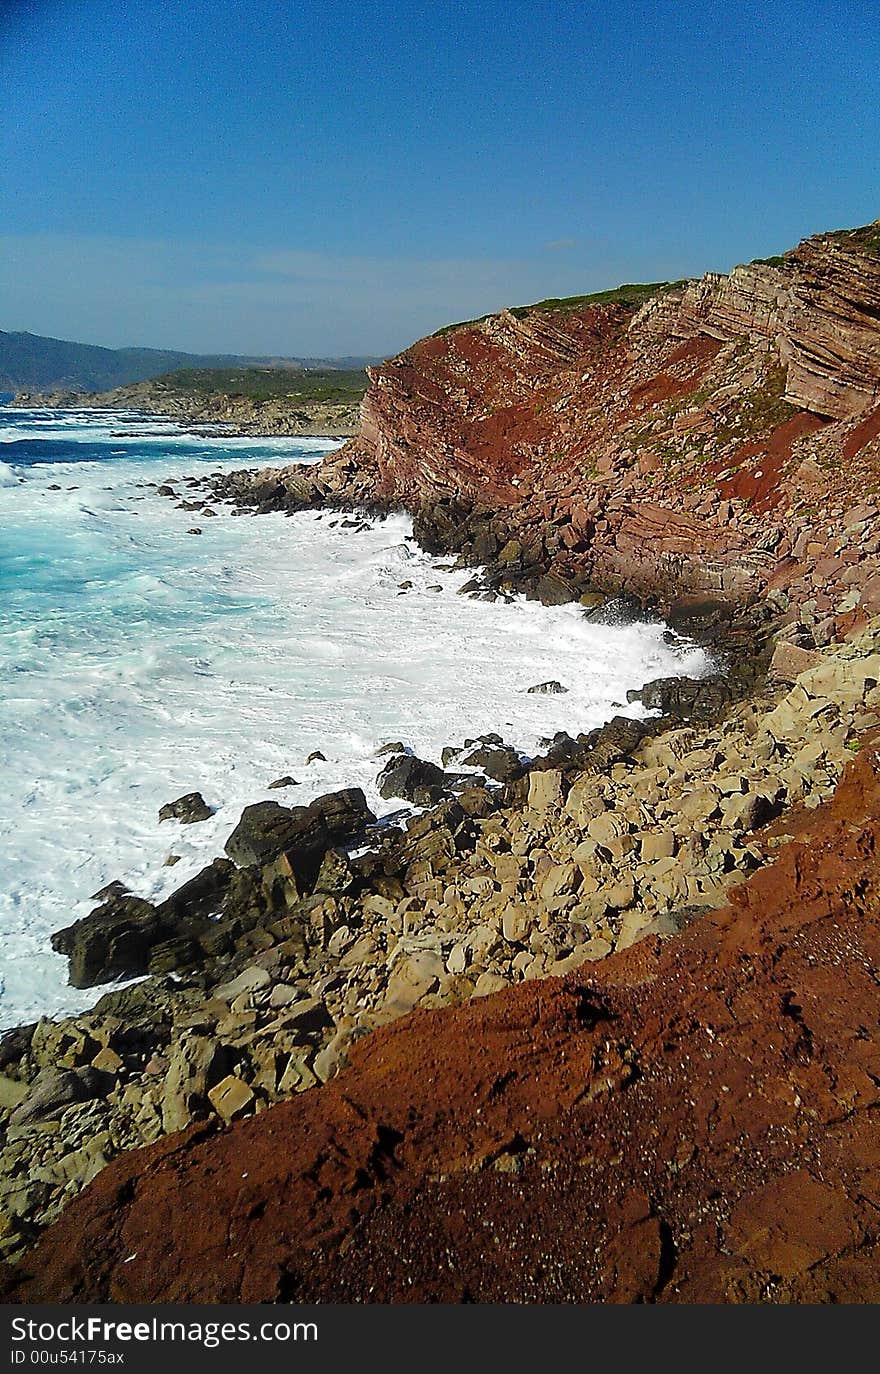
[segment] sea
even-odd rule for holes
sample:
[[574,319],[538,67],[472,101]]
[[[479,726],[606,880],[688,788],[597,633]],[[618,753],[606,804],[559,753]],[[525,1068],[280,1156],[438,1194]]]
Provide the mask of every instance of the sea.
[[[243,517],[218,504],[214,516],[183,509],[157,489],[192,475],[318,460],[337,445],[330,439],[205,437],[164,420],[131,413],[0,407],[0,1028],[88,1008],[107,989],[69,989],[66,960],[51,951],[49,936],[93,908],[93,894],[114,879],[145,898],[160,899],[220,853],[244,806],[268,797],[292,806],[343,786],[360,785],[380,815],[396,809],[376,793],[377,749],[393,740],[436,762],[443,747],[493,731],[529,756],[556,730],[587,731],[618,713],[640,714],[640,706],[625,706],[626,692],[657,676],[711,671],[703,651],[685,642],[670,643],[661,624],[597,625],[575,605],[546,608],[524,599],[490,603],[457,594],[470,575],[420,551],[403,514],[353,528],[338,514],[311,512]],[[203,823],[158,822],[160,805],[197,789],[215,812]],[[568,690],[562,695],[529,694],[528,687],[555,678]],[[291,775],[298,785],[270,791],[270,782]]]

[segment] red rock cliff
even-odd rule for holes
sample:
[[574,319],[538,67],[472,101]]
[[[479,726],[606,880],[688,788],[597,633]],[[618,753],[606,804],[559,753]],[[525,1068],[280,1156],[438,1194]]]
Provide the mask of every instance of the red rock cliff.
[[[839,539],[849,525],[874,516],[880,449],[880,226],[816,237],[774,263],[756,263],[655,293],[641,307],[623,292],[620,300],[504,313],[427,338],[372,372],[359,434],[345,454],[365,471],[374,471],[378,493],[416,508],[447,496],[495,511],[563,578],[638,591],[688,591],[746,600],[783,586],[794,600],[818,598],[823,614],[831,614],[857,583],[870,611],[880,606],[880,585],[851,571],[866,553]],[[810,540],[812,563],[825,563],[828,577],[805,577],[804,539]]]

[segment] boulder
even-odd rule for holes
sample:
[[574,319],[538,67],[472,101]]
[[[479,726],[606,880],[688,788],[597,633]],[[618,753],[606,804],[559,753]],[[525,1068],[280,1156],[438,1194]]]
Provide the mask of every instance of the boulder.
[[444,973],[444,964],[441,956],[433,951],[423,949],[397,961],[388,982],[385,998],[378,1019],[391,1020],[403,1015],[413,1009],[423,996],[434,990]]
[[478,768],[489,778],[500,783],[505,783],[524,774],[525,768],[514,748],[483,745],[460,760],[463,766]]
[[228,1075],[208,1091],[208,1099],[216,1112],[225,1122],[232,1122],[247,1114],[255,1104],[254,1094],[243,1080],[233,1075]]
[[320,797],[307,806],[286,808],[273,801],[263,801],[245,808],[237,825],[225,844],[226,853],[241,867],[267,864],[283,853],[296,853],[305,858],[319,856],[334,841],[345,839],[359,833],[376,820],[361,789],[349,788]]
[[75,1069],[63,1070],[51,1068],[43,1068],[28,1089],[27,1095],[13,1111],[10,1120],[12,1126],[22,1126],[38,1121],[53,1119],[72,1104],[86,1101],[104,1096],[113,1084],[113,1077],[93,1067],[86,1066]]
[[183,1037],[172,1046],[162,1101],[162,1124],[165,1132],[177,1131],[207,1114],[209,1090],[222,1080],[227,1070],[228,1051],[210,1036],[191,1034]]
[[264,969],[258,966],[250,966],[242,971],[237,977],[226,983],[216,987],[212,993],[213,997],[226,1002],[231,1002],[243,994],[258,992],[270,986],[271,980],[269,973]]
[[332,840],[337,841],[344,840],[361,833],[368,826],[376,823],[376,816],[368,807],[364,793],[360,788],[346,788],[333,793],[323,795],[314,800],[307,809],[320,816]]
[[567,693],[569,689],[565,687],[557,680],[548,680],[548,681],[536,684],[527,689],[527,694],[563,694]]
[[554,572],[549,572],[540,577],[535,587],[535,594],[544,606],[562,605],[575,600],[577,594],[574,585],[565,578]]
[[534,771],[529,775],[528,798],[528,805],[536,811],[546,811],[552,808],[561,806],[563,801],[562,786],[562,773],[556,769]]
[[818,665],[821,661],[821,654],[814,649],[806,648],[786,640],[779,640],[775,646],[769,669],[769,677],[774,681],[792,685],[800,674]]
[[398,798],[415,803],[417,794],[425,791],[436,794],[437,800],[447,790],[449,783],[446,773],[437,765],[408,754],[400,754],[391,757],[377,778],[377,785],[380,795],[385,799]]
[[202,822],[214,814],[213,808],[207,805],[200,792],[196,791],[184,795],[160,807],[159,812],[159,822],[174,818],[184,824],[192,824]]
[[244,809],[237,825],[226,842],[225,851],[234,862],[242,867],[258,864],[265,865],[285,851],[301,849],[314,852],[318,850],[327,838],[326,829],[320,816],[304,806],[288,808],[269,800],[250,805]]
[[218,912],[235,871],[234,866],[229,860],[218,858],[178,888],[157,907],[157,913],[171,928],[186,917],[198,921],[215,916]]
[[0,1074],[0,1112],[14,1110],[27,1097],[29,1089],[27,1084],[19,1080]]
[[719,717],[734,698],[734,690],[730,682],[721,675],[713,675],[699,679],[687,677],[663,678],[651,681],[638,691],[627,691],[627,699],[630,703],[640,701],[647,709],[682,720],[709,720]]
[[85,917],[50,936],[52,948],[69,958],[69,983],[75,988],[88,988],[122,975],[136,975],[148,972],[149,950],[166,934],[166,928],[155,906],[146,900],[129,896],[111,898]]

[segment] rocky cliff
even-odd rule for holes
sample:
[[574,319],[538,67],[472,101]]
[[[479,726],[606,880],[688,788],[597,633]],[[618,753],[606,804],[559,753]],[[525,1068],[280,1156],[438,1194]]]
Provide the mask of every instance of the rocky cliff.
[[801,616],[827,640],[857,605],[870,615],[880,609],[876,564],[880,382],[877,303],[880,286],[880,227],[810,238],[783,258],[640,294],[627,287],[602,297],[526,308],[444,330],[370,372],[359,434],[347,448],[314,474],[293,469],[226,484],[225,493],[258,506],[351,502],[406,505],[417,515],[417,531],[427,546],[481,563],[494,590],[539,590],[544,599],[567,599],[589,589],[622,591],[667,605],[683,596],[744,605],[772,598],[793,623]]
[[[77,974],[94,982],[124,970],[152,975],[129,994],[111,993],[89,1017],[26,1029],[0,1044],[0,1191],[8,1216],[0,1251],[21,1261],[6,1283],[14,1300],[868,1301],[878,1298],[877,1160],[870,1133],[878,1080],[870,1029],[880,1013],[877,863],[880,694],[880,332],[877,311],[880,227],[811,238],[784,258],[685,283],[525,308],[445,330],[372,371],[357,437],[318,466],[209,479],[211,496],[257,511],[321,506],[411,509],[421,542],[477,569],[465,592],[583,601],[585,615],[618,615],[646,603],[726,650],[724,679],[652,683],[643,700],[663,714],[646,729],[621,720],[579,740],[557,735],[540,759],[523,761],[496,736],[444,752],[444,769],[395,751],[382,771],[383,795],[417,802],[423,814],[374,835],[349,793],[322,799],[311,808],[249,807],[221,859],[158,908],[119,891],[59,938]],[[337,842],[366,825],[370,845],[351,861]],[[480,768],[499,789],[454,772],[459,762]]]

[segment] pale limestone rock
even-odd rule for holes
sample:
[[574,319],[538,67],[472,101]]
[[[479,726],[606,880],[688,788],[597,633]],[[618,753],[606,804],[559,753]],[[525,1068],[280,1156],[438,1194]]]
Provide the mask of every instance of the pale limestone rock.
[[208,1091],[208,1098],[213,1108],[224,1121],[231,1122],[247,1114],[255,1104],[254,1094],[243,1080],[233,1075],[229,1075]]
[[545,812],[552,808],[562,806],[562,772],[556,768],[542,771],[533,771],[529,776],[528,805],[537,812]]

